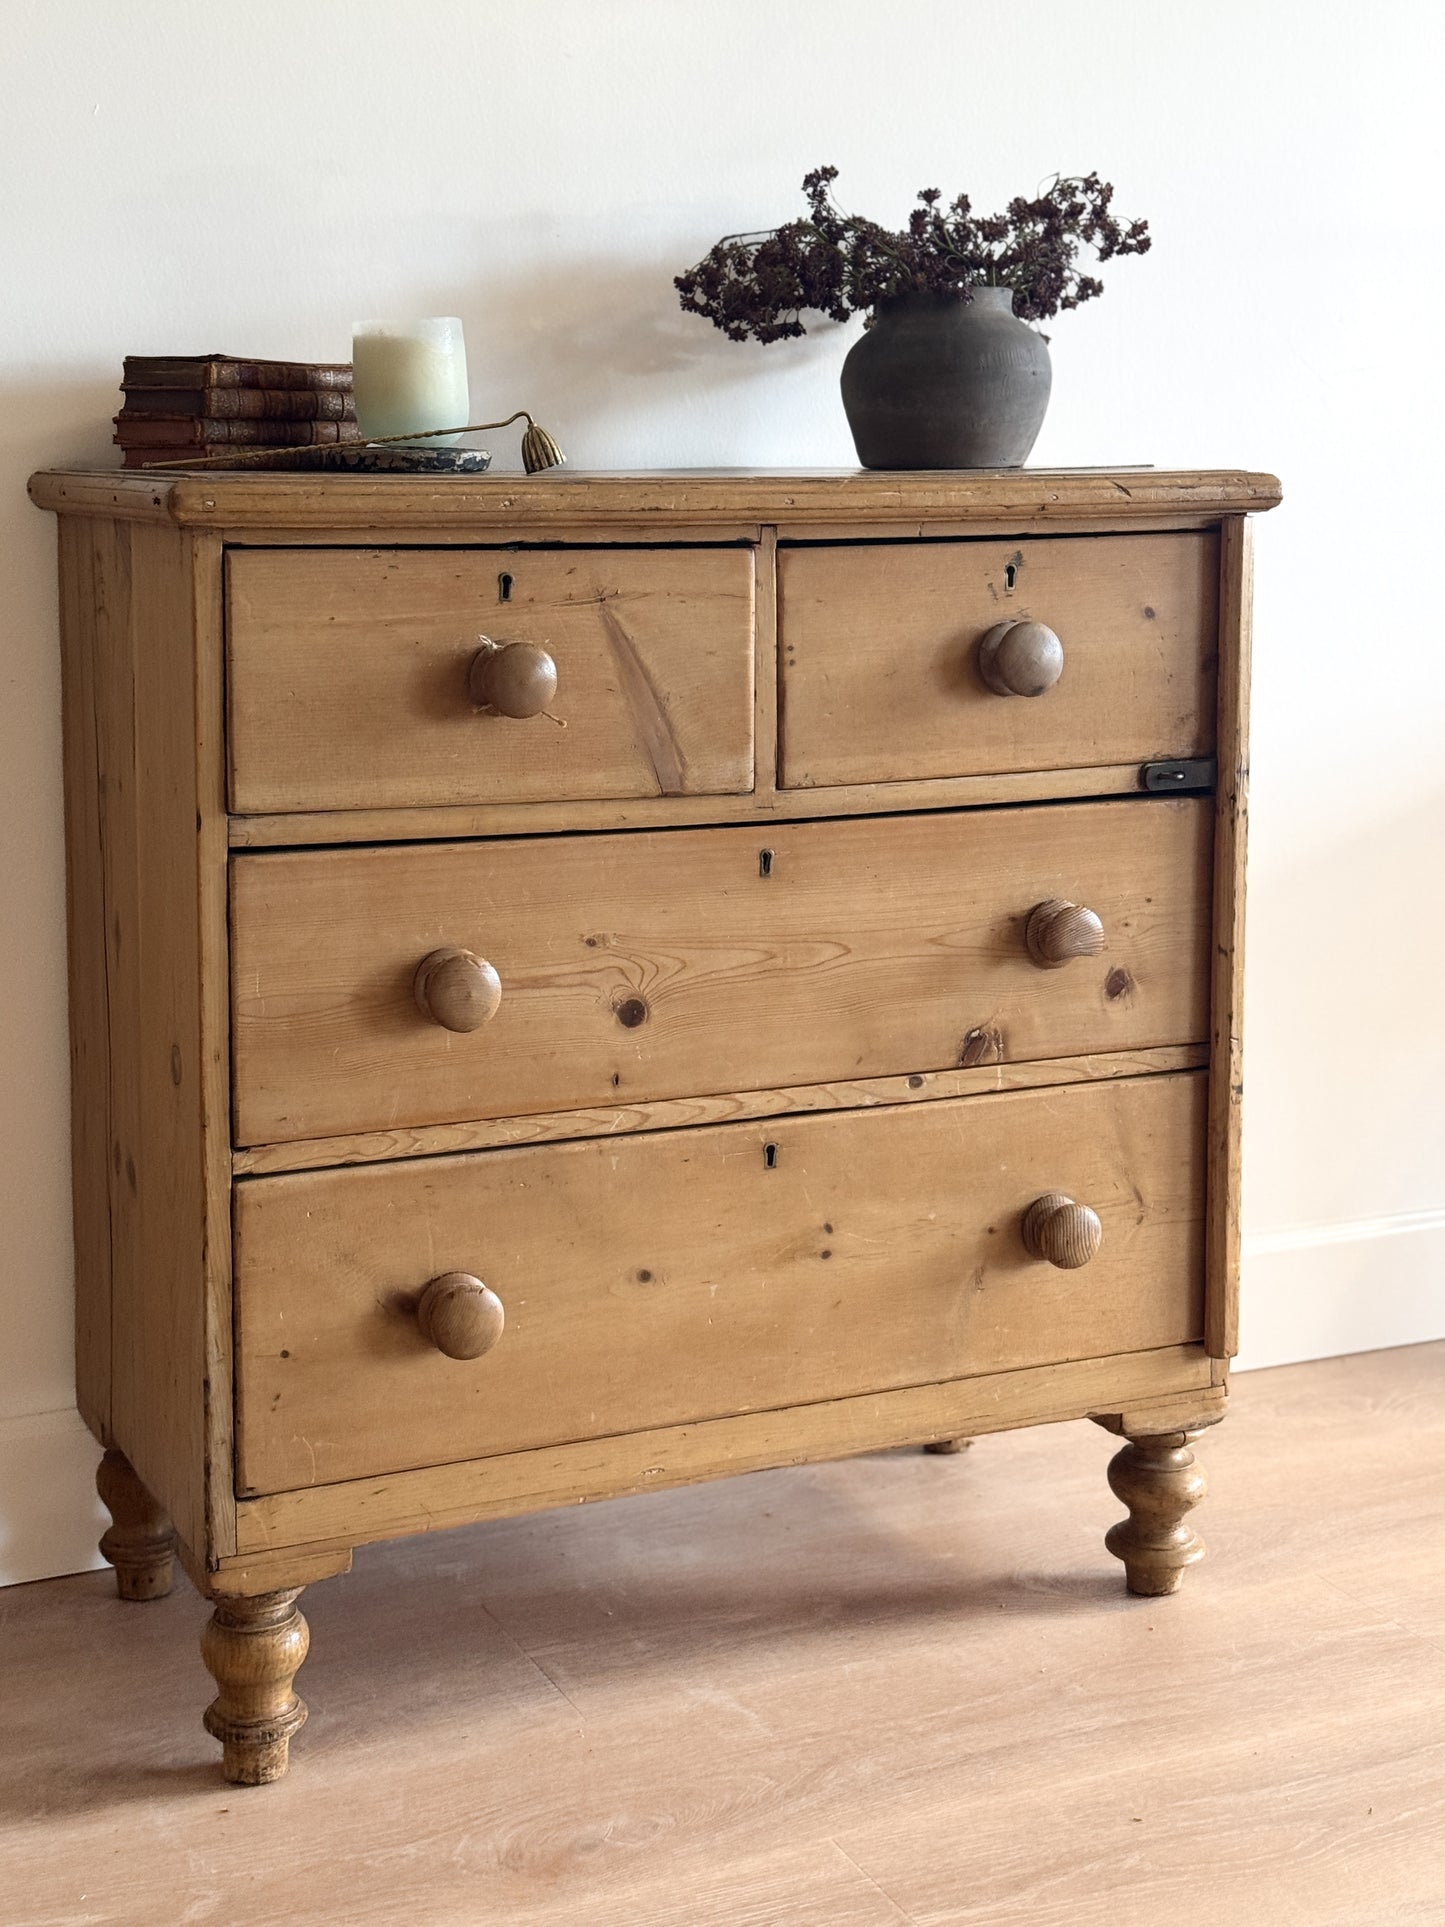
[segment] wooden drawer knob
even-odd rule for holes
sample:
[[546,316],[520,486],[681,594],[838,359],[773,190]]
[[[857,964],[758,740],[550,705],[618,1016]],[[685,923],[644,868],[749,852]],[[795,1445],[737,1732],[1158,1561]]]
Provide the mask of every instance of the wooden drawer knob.
[[1099,1218],[1093,1210],[1060,1193],[1049,1193],[1039,1198],[1030,1205],[1023,1219],[1022,1232],[1024,1244],[1030,1255],[1061,1269],[1076,1269],[1085,1266],[1096,1256],[1102,1242],[1102,1226]]
[[475,705],[508,718],[527,719],[544,714],[555,695],[559,684],[555,661],[542,646],[522,641],[499,644],[485,637],[468,670],[468,690]]
[[423,1290],[415,1312],[422,1334],[444,1355],[459,1360],[475,1359],[490,1351],[502,1335],[505,1319],[503,1303],[479,1278],[463,1272],[450,1272],[432,1279]]
[[989,689],[1002,696],[1039,697],[1059,681],[1064,665],[1063,647],[1057,634],[1044,624],[1027,620],[1001,622],[988,630],[979,642],[979,670]]
[[1042,968],[1058,968],[1076,958],[1097,956],[1105,949],[1105,934],[1101,920],[1092,909],[1063,900],[1050,899],[1037,905],[1029,914],[1025,928],[1025,940],[1031,959]]
[[493,965],[466,949],[448,946],[429,953],[417,967],[412,984],[417,1005],[426,1016],[449,1031],[464,1033],[479,1029],[494,1017],[501,1001],[501,982]]

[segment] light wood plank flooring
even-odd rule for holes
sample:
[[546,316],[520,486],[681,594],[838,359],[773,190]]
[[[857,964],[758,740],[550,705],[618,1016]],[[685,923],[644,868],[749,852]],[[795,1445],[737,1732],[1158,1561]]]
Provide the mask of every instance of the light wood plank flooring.
[[1100,1535],[1118,1511],[1103,1478],[1115,1441],[1083,1423],[988,1439],[954,1459],[898,1452],[468,1530],[359,1554],[355,1572],[306,1594],[314,1649],[298,1681],[313,1710],[285,1783],[251,1791],[225,1787],[198,1718],[210,1690],[195,1649],[204,1609],[188,1585],[152,1606],[121,1605],[100,1573],[0,1593],[0,1917],[12,1927],[96,1927],[100,1923],[346,1923],[348,1927],[552,1927],[955,1927],[1246,1927],[1401,1927],[1445,1922],[1445,1343],[1241,1377],[1230,1419],[1200,1443],[1214,1489],[1197,1517],[1211,1554],[1174,1601],[1129,1601]]

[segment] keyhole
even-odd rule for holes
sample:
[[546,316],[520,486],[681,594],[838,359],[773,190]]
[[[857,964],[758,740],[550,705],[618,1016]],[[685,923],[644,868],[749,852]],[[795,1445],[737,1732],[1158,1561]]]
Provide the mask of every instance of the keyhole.
[[776,1168],[778,1146],[774,1143],[768,1143],[763,1146],[765,1168],[769,1170]]
[[1005,566],[1004,577],[1006,591],[1012,592],[1016,586],[1018,567],[1015,563],[1010,562]]
[[510,573],[502,572],[498,578],[499,602],[506,603],[512,599],[513,577]]
[[771,876],[774,856],[773,850],[766,848],[760,851],[759,862],[759,873],[761,877],[766,878]]

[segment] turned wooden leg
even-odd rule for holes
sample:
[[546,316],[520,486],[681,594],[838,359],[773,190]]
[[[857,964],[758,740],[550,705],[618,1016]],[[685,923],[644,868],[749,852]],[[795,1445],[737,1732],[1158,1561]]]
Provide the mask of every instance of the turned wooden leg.
[[213,1615],[202,1635],[202,1658],[220,1690],[204,1716],[205,1728],[223,1744],[223,1769],[227,1780],[238,1785],[261,1785],[280,1779],[287,1770],[290,1738],[306,1720],[308,1710],[291,1685],[309,1649],[309,1630],[296,1604],[301,1588],[248,1597],[216,1596]]
[[1190,1448],[1204,1427],[1152,1434],[1126,1433],[1129,1443],[1109,1462],[1108,1479],[1113,1492],[1129,1509],[1129,1517],[1110,1528],[1105,1541],[1108,1550],[1124,1563],[1128,1590],[1137,1595],[1162,1596],[1179,1590],[1185,1570],[1204,1556],[1205,1544],[1185,1518],[1206,1494],[1207,1481]]
[[100,1553],[115,1569],[118,1595],[122,1600],[147,1601],[166,1596],[173,1586],[175,1534],[169,1519],[145,1487],[124,1455],[114,1449],[106,1451],[96,1473],[97,1490],[113,1521],[99,1542]]
[[950,1455],[959,1453],[973,1444],[972,1437],[963,1438],[944,1438],[926,1442],[923,1447],[924,1452],[936,1455]]

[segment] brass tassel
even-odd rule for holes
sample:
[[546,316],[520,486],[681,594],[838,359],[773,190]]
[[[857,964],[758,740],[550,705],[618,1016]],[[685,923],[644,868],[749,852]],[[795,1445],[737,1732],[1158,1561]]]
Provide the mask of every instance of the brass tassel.
[[528,426],[522,439],[521,450],[525,471],[530,474],[550,468],[565,465],[567,459],[553,436],[528,416]]

